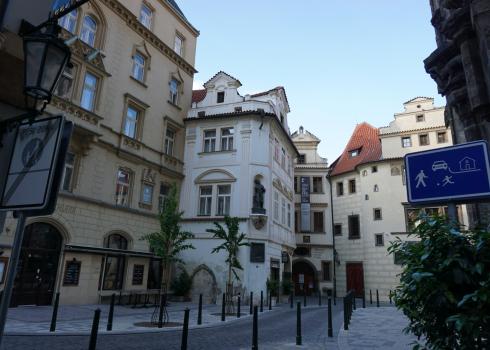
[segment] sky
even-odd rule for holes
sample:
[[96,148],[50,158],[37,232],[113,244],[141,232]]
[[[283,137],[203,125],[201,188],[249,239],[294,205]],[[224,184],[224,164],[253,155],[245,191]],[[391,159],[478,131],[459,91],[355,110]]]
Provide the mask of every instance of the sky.
[[429,0],[241,0],[177,0],[188,20],[201,32],[197,42],[195,88],[222,70],[240,80],[243,85],[239,91],[242,95],[267,90],[277,86],[285,86],[291,110],[287,120],[292,133],[302,126],[322,140],[318,152],[331,163],[341,154],[356,124],[366,121],[376,127],[387,126],[393,119],[393,114],[403,111],[403,103],[417,96],[434,97],[436,105],[444,106],[444,99],[438,94],[436,85],[425,71],[423,62],[436,48],[434,31],[430,22],[431,17]]

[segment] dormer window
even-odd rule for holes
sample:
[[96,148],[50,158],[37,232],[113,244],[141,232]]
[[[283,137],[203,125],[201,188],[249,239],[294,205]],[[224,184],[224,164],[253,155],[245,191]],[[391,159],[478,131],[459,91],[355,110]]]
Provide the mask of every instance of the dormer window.
[[224,101],[225,96],[225,92],[223,90],[222,92],[218,92],[217,95],[217,103],[223,103]]
[[349,153],[351,158],[357,157],[360,153],[361,149],[359,148],[360,149],[351,150]]
[[304,154],[300,154],[298,157],[298,164],[305,164],[306,162],[306,155]]

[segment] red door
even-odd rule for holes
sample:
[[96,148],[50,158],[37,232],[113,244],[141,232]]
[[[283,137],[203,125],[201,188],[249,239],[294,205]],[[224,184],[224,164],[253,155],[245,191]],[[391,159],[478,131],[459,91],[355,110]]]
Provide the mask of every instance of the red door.
[[346,263],[347,285],[347,291],[353,290],[355,291],[355,295],[361,297],[364,289],[363,267],[363,263]]

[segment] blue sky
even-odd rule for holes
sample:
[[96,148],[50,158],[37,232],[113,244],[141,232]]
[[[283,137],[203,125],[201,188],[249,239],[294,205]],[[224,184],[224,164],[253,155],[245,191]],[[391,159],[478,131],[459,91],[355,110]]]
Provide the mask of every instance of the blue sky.
[[402,103],[416,96],[430,96],[436,98],[436,105],[444,105],[444,100],[437,93],[436,86],[424,69],[423,61],[436,47],[434,32],[430,22],[430,11],[429,0],[305,0],[301,1],[283,0],[248,0],[244,1],[222,0],[179,0],[178,2],[186,16],[201,33],[198,39],[196,67],[199,72],[195,77],[196,83],[206,81],[221,69],[239,79],[244,86],[239,90],[243,94],[266,90],[281,85],[285,87],[291,108],[289,123],[292,132],[302,125],[321,139],[320,153],[331,162],[341,153],[356,124],[365,121],[377,127],[387,125],[393,118],[393,114],[402,111]]

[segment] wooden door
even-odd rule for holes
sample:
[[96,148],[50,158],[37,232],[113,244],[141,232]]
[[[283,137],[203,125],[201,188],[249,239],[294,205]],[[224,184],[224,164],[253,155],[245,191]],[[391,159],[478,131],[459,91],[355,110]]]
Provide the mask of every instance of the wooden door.
[[363,267],[363,263],[346,263],[347,285],[347,291],[353,290],[355,291],[355,295],[361,297],[364,289]]

